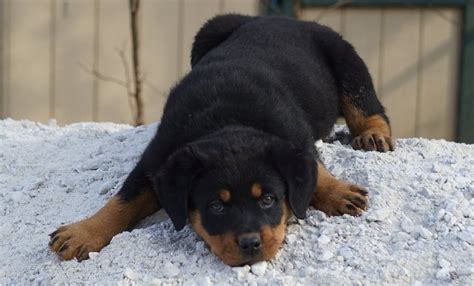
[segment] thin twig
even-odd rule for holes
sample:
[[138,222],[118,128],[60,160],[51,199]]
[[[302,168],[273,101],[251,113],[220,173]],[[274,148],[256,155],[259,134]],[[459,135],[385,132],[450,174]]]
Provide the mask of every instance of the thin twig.
[[346,5],[351,3],[353,1],[351,0],[341,0],[330,6],[323,11],[318,14],[313,20],[313,21],[318,22],[327,14]]
[[122,62],[123,67],[124,71],[125,83],[126,83],[127,93],[128,95],[133,97],[133,93],[132,84],[130,76],[130,69],[126,56],[125,51],[125,47],[121,48],[123,49],[116,48],[116,50]]
[[453,19],[447,16],[439,9],[434,9],[435,13],[441,18],[449,23],[454,24],[452,25],[459,26],[460,24],[460,22],[455,19]]
[[113,77],[105,75],[99,71],[94,69],[89,69],[84,65],[82,63],[78,63],[78,66],[84,71],[96,77],[101,80],[109,82],[114,83],[121,86],[126,88],[127,87],[127,83],[124,81],[120,79]]
[[146,86],[150,88],[153,92],[159,94],[165,98],[167,97],[167,94],[163,91],[162,91],[158,88],[156,87],[145,79],[145,80],[142,81],[145,85]]

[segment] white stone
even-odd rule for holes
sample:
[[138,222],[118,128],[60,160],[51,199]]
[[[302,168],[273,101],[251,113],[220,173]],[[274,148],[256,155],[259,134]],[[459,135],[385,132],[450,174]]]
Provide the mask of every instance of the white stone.
[[259,262],[252,265],[251,268],[252,273],[253,273],[258,276],[262,276],[264,275],[268,265],[266,261],[261,261],[263,262]]
[[242,267],[233,267],[232,269],[237,275],[237,279],[240,281],[246,280],[247,274],[248,274],[250,270],[250,266],[246,265]]
[[164,276],[168,278],[178,276],[180,272],[180,270],[177,266],[170,262],[168,262],[164,265],[163,270],[163,272]]
[[408,241],[411,237],[410,235],[404,232],[400,232],[395,235],[394,236],[392,240],[394,242],[403,242]]
[[322,140],[318,140],[315,142],[315,146],[318,148],[322,148],[323,146],[323,141]]
[[366,220],[371,221],[382,221],[386,219],[391,213],[392,212],[388,209],[378,209],[367,214],[366,219]]
[[436,274],[436,278],[442,280],[449,280],[450,278],[450,273],[449,275],[450,270],[446,268],[441,268]]
[[432,234],[431,232],[422,226],[420,225],[416,226],[415,225],[414,231],[417,233],[422,237],[426,239],[431,239],[433,235]]
[[18,203],[23,201],[24,196],[22,192],[19,191],[11,193],[11,199],[14,203]]
[[212,284],[212,283],[209,277],[207,275],[206,277],[202,277],[196,280],[196,284],[199,286],[211,286]]
[[451,266],[450,262],[444,259],[440,258],[439,260],[438,258],[438,262],[441,268],[449,268]]
[[460,275],[470,275],[474,274],[474,266],[467,266],[462,268],[461,268],[456,272]]
[[413,222],[408,217],[404,217],[401,221],[400,226],[402,230],[408,233],[409,233],[413,232],[414,226]]
[[89,259],[91,260],[95,260],[99,255],[99,253],[97,252],[89,252]]
[[105,182],[101,187],[99,193],[103,195],[104,194],[105,194],[111,190],[114,186],[115,185],[113,181],[107,181],[109,182]]
[[457,234],[458,238],[459,238],[464,241],[472,245],[474,245],[474,235],[471,233],[467,231],[463,231]]
[[437,213],[436,215],[436,219],[439,220],[441,220],[444,216],[446,212],[444,209],[440,209]]
[[327,250],[325,250],[319,255],[318,260],[321,261],[327,261],[331,259],[334,255],[331,251]]
[[453,215],[449,212],[446,212],[444,216],[444,221],[448,223],[451,221]]
[[339,249],[339,254],[344,257],[345,260],[349,260],[349,259],[353,258],[354,255],[353,254],[351,249],[347,247],[343,247]]
[[297,239],[296,235],[294,234],[291,234],[287,235],[286,239],[289,244],[293,244]]
[[330,242],[330,238],[329,237],[325,235],[321,235],[318,240],[319,245],[320,244],[324,244],[323,245],[328,243]]
[[135,271],[130,268],[127,267],[124,273],[124,276],[129,279],[132,280],[137,280],[138,278],[138,276]]

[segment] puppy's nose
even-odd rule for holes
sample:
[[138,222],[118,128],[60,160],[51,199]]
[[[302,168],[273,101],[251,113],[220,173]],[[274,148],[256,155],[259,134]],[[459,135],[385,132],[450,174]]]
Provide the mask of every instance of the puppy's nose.
[[261,248],[261,242],[260,235],[257,233],[253,233],[251,234],[244,234],[239,236],[238,239],[238,243],[241,250],[246,253],[251,254],[256,254]]

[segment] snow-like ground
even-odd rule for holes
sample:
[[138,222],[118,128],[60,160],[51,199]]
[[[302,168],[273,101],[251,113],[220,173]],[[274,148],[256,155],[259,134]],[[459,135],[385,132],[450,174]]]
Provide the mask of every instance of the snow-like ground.
[[84,262],[62,261],[48,249],[49,233],[62,224],[69,223],[85,218],[103,205],[119,188],[154,134],[156,125],[134,128],[124,125],[87,123],[75,124],[60,128],[53,123],[44,125],[27,121],[7,120],[0,121],[0,285],[11,284],[101,283],[112,282],[146,284],[182,284],[188,285],[237,284],[245,282],[251,285],[274,284],[284,285],[305,284],[330,284],[357,285],[389,283],[419,285],[454,283],[464,285],[474,284],[474,145],[457,144],[441,140],[407,139],[396,139],[396,152],[384,153],[354,151],[351,147],[338,142],[318,144],[324,162],[329,170],[338,177],[367,187],[370,197],[370,209],[361,217],[327,217],[321,212],[309,209],[307,219],[290,221],[285,242],[278,254],[272,261],[244,267],[232,268],[221,263],[189,227],[177,233],[163,212],[146,219],[137,229],[117,235],[107,247]]

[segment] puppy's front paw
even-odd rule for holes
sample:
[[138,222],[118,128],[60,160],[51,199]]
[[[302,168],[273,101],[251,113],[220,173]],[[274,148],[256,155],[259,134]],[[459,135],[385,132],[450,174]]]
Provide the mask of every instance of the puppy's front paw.
[[352,141],[352,147],[357,150],[361,149],[367,151],[377,151],[381,152],[392,151],[394,150],[394,145],[392,139],[388,137],[377,131],[373,131],[369,130],[364,132],[359,136],[355,137]]
[[63,259],[68,260],[75,258],[79,261],[89,258],[89,252],[96,252],[100,250],[112,240],[100,230],[89,224],[87,220],[76,223],[60,227],[57,230],[50,234],[51,239],[49,243],[50,249]]
[[323,189],[318,189],[313,198],[312,204],[315,208],[324,212],[328,215],[333,216],[347,214],[355,216],[361,215],[368,207],[368,200],[367,191],[360,186],[354,185],[341,181],[337,181],[337,183]]

